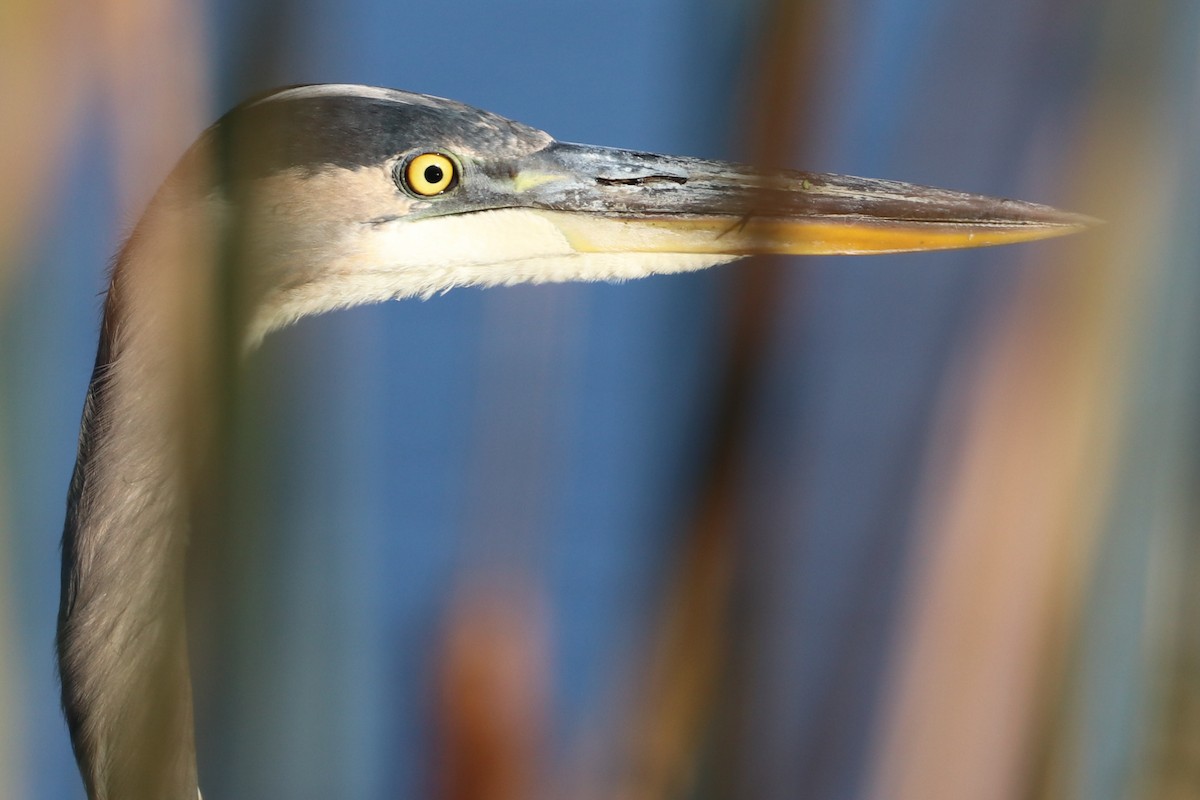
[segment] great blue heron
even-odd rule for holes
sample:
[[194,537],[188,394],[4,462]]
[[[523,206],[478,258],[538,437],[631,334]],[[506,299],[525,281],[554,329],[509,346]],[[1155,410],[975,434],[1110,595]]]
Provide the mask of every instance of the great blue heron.
[[[63,580],[57,642],[64,706],[76,757],[92,800],[173,800],[198,796],[190,683],[184,622],[183,569],[189,519],[188,473],[205,459],[203,435],[185,435],[211,376],[213,329],[231,330],[243,351],[266,334],[303,316],[368,302],[427,295],[457,286],[614,279],[695,270],[756,253],[874,253],[979,246],[1031,240],[1080,230],[1089,220],[1044,206],[890,182],[821,174],[763,171],[733,164],[561,143],[542,131],[447,100],[393,90],[347,85],[291,87],[241,105],[204,133],[161,187],[116,261],[107,297],[95,369],[87,395],[63,538]],[[228,265],[241,272],[232,313],[216,301],[228,287]]]

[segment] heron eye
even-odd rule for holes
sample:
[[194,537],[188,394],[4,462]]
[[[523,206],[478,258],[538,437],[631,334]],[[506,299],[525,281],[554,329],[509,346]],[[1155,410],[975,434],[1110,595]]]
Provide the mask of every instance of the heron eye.
[[428,197],[441,194],[455,187],[458,181],[457,165],[447,156],[433,151],[413,156],[405,165],[403,171],[403,178],[406,188],[416,195]]

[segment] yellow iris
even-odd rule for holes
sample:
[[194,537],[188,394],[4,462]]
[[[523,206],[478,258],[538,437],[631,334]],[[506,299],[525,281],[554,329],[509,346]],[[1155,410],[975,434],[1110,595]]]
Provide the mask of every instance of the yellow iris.
[[458,177],[456,163],[441,153],[429,152],[415,156],[407,163],[404,173],[405,181],[409,189],[414,193],[421,196],[434,196],[445,192],[456,185]]

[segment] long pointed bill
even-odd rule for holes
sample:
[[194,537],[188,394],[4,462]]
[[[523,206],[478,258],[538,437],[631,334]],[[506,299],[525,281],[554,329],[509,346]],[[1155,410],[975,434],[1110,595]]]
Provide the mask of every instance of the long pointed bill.
[[654,252],[730,254],[868,254],[975,247],[1028,241],[1078,232],[1096,221],[1046,206],[889,181],[789,171],[768,172],[734,164],[561,143],[557,143],[531,157],[512,178],[515,189],[527,203],[552,221],[579,252]]

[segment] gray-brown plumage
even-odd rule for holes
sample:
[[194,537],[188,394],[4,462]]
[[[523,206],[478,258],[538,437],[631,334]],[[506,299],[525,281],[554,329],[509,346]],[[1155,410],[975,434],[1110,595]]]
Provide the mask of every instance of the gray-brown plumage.
[[[543,132],[451,101],[386,89],[352,86],[311,86],[286,89],[242,105],[204,133],[161,188],[117,258],[107,298],[96,365],[87,396],[65,527],[58,647],[64,706],[77,759],[91,800],[191,799],[197,794],[183,592],[185,548],[196,501],[188,492],[191,475],[205,467],[207,431],[204,412],[220,337],[232,334],[243,350],[301,316],[353,305],[432,293],[458,286],[570,280],[607,280],[699,269],[754,253],[865,253],[975,246],[1030,240],[1079,230],[1088,220],[1042,206],[889,182],[794,172],[766,172],[730,164],[559,143]],[[226,304],[230,263],[236,267],[237,302]],[[235,241],[239,258],[224,258]]]

